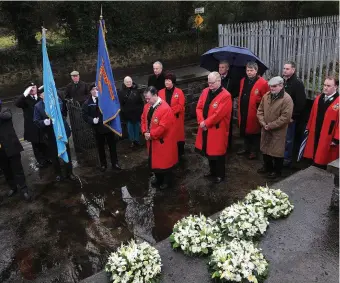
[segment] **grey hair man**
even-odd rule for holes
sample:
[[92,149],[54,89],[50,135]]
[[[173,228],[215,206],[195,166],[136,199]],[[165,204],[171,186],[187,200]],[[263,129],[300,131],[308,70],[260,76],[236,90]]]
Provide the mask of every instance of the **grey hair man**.
[[261,143],[260,148],[263,155],[264,166],[257,171],[260,174],[267,174],[267,178],[274,179],[281,176],[281,173],[283,165],[286,135],[288,124],[290,123],[293,111],[293,102],[290,96],[284,90],[284,81],[282,77],[278,76],[272,78],[268,83],[270,91],[264,95],[258,108],[257,115],[259,122],[262,128],[261,133]]
[[196,109],[197,121],[199,126],[194,149],[209,159],[210,172],[204,176],[211,179],[217,184],[223,181],[225,177],[225,157],[228,145],[228,135],[230,124],[232,105],[232,101],[230,93],[226,89],[221,86],[221,75],[217,72],[211,72],[208,76],[208,87],[203,90],[198,102]]
[[148,86],[154,86],[158,91],[161,89],[165,88],[165,78],[163,70],[163,66],[161,62],[160,61],[156,61],[153,65],[153,74],[149,76],[148,81]]

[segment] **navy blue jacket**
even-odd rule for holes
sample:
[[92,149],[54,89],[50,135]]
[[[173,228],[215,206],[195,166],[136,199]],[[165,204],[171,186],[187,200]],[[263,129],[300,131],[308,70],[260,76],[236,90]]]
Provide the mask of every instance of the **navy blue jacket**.
[[[45,105],[43,100],[41,100],[35,105],[34,110],[34,116],[33,120],[35,124],[36,125],[40,128],[44,130],[48,135],[54,134],[52,122],[49,126],[44,125],[44,120],[49,118],[46,114],[45,109]],[[68,139],[71,135],[71,130],[63,114],[63,120],[66,133]],[[63,104],[61,100],[59,99],[60,110],[61,109],[63,109]]]

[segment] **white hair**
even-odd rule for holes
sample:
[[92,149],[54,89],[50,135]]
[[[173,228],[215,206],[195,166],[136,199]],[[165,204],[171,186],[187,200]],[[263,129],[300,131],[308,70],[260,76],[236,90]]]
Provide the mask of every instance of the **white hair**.
[[214,72],[209,73],[208,78],[215,78],[216,81],[221,81],[221,76],[218,72],[214,71]]
[[124,83],[125,83],[129,80],[133,81],[131,80],[133,79],[129,76],[126,76],[124,79]]
[[163,66],[161,62],[159,61],[157,61],[152,64],[154,65],[159,65],[162,70],[163,68]]

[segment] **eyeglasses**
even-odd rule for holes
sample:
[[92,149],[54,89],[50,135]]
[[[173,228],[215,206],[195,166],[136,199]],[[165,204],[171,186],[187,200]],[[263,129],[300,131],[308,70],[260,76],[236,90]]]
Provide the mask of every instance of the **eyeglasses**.
[[212,82],[208,82],[209,85],[212,85],[216,83],[216,81]]
[[280,85],[270,85],[271,88],[275,88],[279,86]]

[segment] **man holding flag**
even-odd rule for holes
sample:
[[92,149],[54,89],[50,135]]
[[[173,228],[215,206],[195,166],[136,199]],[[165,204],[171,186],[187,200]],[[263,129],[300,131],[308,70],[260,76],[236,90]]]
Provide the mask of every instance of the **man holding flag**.
[[98,46],[97,72],[96,77],[96,85],[98,89],[98,103],[99,109],[102,114],[103,118],[103,125],[109,128],[113,132],[120,137],[122,136],[122,131],[120,118],[119,114],[120,110],[120,105],[115,85],[114,77],[113,76],[108,52],[105,39],[105,31],[106,33],[105,24],[101,14],[99,23]]
[[43,28],[42,33],[42,44],[43,66],[43,88],[40,88],[40,97],[43,99],[35,105],[34,114],[34,122],[39,128],[43,128],[48,138],[48,145],[56,175],[56,181],[61,181],[62,178],[61,173],[61,168],[59,162],[59,156],[67,165],[67,175],[69,179],[74,180],[76,179],[72,172],[72,166],[70,153],[70,149],[68,143],[68,139],[71,135],[71,131],[66,121],[61,112],[62,106],[62,102],[58,96],[47,52],[46,43],[46,29]]

